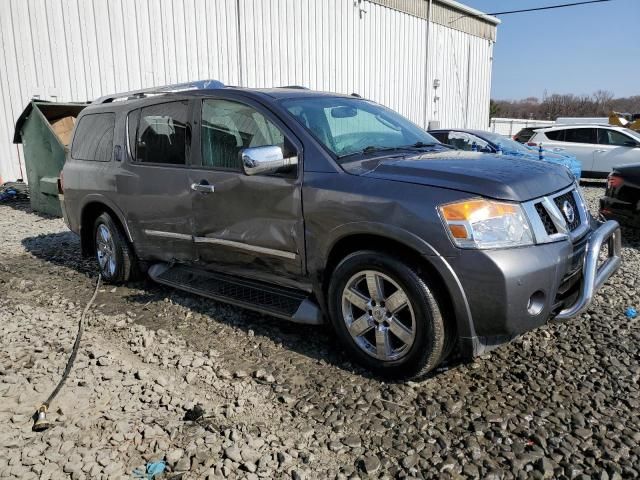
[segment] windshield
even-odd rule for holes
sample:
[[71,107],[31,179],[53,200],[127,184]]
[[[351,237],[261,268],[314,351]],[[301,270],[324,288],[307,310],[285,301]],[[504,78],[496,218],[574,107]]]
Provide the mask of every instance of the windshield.
[[307,98],[292,99],[283,101],[284,107],[326,147],[339,158],[372,152],[406,148],[418,148],[439,143],[435,138],[419,127],[395,112],[375,103],[360,98],[328,97],[305,97]]
[[507,151],[516,152],[524,154],[531,154],[533,151],[522,144],[516,141],[502,135],[490,132],[483,132],[481,136],[495,145],[500,144],[503,151]]

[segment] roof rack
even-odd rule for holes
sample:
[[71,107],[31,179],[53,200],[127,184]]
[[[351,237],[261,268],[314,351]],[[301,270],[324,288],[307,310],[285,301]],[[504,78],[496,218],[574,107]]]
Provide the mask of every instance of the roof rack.
[[186,91],[223,88],[226,86],[223,83],[217,80],[208,79],[176,84],[161,86],[107,95],[99,98],[91,103],[109,103],[122,98],[130,99],[143,98],[150,94],[157,94],[174,93]]

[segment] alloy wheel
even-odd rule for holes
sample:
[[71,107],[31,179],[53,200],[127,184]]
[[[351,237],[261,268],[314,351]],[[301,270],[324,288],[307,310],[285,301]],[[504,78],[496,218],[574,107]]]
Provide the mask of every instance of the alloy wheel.
[[353,275],[345,285],[342,296],[342,314],[347,330],[358,347],[369,355],[383,361],[395,361],[405,356],[410,350],[416,339],[416,320],[413,308],[407,295],[401,286],[389,276],[374,270],[364,270]]
[[112,278],[115,274],[117,266],[115,251],[115,246],[112,233],[105,224],[100,224],[96,230],[96,253],[99,266],[102,274]]

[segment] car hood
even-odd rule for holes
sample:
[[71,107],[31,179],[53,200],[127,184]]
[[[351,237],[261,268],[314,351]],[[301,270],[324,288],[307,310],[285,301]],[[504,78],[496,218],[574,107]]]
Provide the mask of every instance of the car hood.
[[419,184],[456,190],[491,198],[514,201],[525,201],[558,191],[574,183],[574,178],[566,168],[549,163],[510,156],[451,150],[446,151],[401,155],[350,162],[343,165],[348,172],[373,178]]

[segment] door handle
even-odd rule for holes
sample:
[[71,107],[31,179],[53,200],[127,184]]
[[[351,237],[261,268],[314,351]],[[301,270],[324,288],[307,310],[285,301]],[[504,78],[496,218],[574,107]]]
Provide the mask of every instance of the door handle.
[[557,147],[552,149],[554,150],[552,151],[557,152],[563,151],[566,149],[558,147]]
[[597,149],[593,151],[595,152],[593,153],[604,153],[607,151],[603,149]]
[[214,193],[215,189],[214,185],[199,183],[192,183],[191,186],[191,190],[203,193]]

